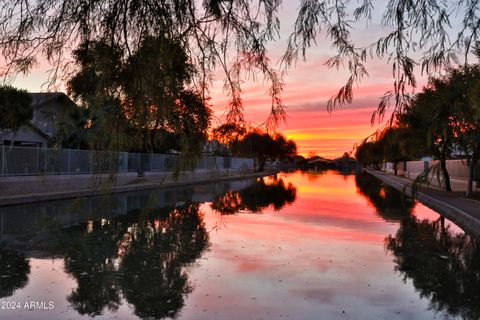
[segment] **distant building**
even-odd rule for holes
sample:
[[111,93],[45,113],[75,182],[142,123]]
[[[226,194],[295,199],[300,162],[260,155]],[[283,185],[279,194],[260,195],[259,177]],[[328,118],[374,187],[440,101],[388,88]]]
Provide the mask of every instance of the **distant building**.
[[320,169],[325,168],[330,168],[334,167],[334,161],[324,158],[320,156],[315,156],[307,160],[307,166],[310,168]]
[[203,152],[204,154],[213,155],[224,155],[228,153],[228,146],[225,144],[220,143],[218,140],[210,140],[206,141],[203,148]]
[[29,123],[15,132],[8,130],[0,131],[0,144],[29,147],[47,147],[49,141],[57,132],[59,124],[67,120],[71,112],[77,106],[66,94],[59,92],[53,93],[30,93],[32,99],[33,117]]

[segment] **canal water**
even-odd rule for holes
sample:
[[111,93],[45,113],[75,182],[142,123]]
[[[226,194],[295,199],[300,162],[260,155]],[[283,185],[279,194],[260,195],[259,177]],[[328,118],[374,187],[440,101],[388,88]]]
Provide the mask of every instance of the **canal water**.
[[0,208],[0,319],[210,319],[409,319],[480,319],[480,251],[476,238],[421,204],[414,203],[372,177],[330,171],[311,173],[297,171],[264,178],[137,193]]

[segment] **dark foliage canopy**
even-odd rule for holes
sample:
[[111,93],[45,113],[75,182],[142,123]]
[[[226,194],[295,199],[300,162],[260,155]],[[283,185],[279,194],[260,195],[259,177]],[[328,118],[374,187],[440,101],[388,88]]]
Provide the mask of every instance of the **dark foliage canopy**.
[[[128,57],[124,56],[122,48],[102,41],[85,42],[72,52],[78,69],[67,82],[69,94],[78,101],[91,117],[89,132],[93,139],[93,148],[112,149],[112,144],[125,150],[148,152],[154,151],[161,152],[170,149],[189,151],[194,147],[199,148],[206,137],[211,111],[199,92],[189,85],[193,78],[193,67],[188,61],[188,57],[180,42],[163,37],[149,37],[144,39],[140,47]],[[83,112],[78,115],[73,115],[71,119],[80,119]],[[73,130],[77,132],[85,130]]]
[[[282,67],[279,71],[270,60],[266,45],[279,38],[280,22],[278,17],[283,0],[167,0],[163,1],[149,0],[8,0],[0,4],[0,49],[6,64],[6,73],[28,72],[43,57],[52,63],[52,79],[61,79],[61,75],[68,74],[68,54],[82,42],[102,41],[121,49],[121,55],[131,57],[148,38],[161,36],[180,42],[195,69],[194,86],[207,98],[211,77],[217,69],[224,70],[225,88],[230,98],[228,120],[233,122],[242,120],[242,83],[244,75],[256,76],[259,71],[270,84],[271,106],[270,124],[284,119],[284,110],[281,98],[282,83]],[[384,2],[369,0],[356,1],[348,0],[327,1],[319,0],[299,0],[297,16],[282,62],[286,68],[307,55],[307,49],[326,36],[336,53],[326,63],[329,67],[338,68],[345,66],[348,72],[347,82],[329,102],[330,107],[351,102],[355,85],[368,75],[366,64],[369,59],[385,58],[391,62],[394,81],[392,90],[384,94],[375,117],[382,114],[393,103],[397,112],[402,111],[410,88],[416,85],[415,68],[419,66],[424,73],[433,74],[452,64],[468,60],[468,53],[480,34],[480,6],[477,0],[389,0]],[[383,28],[381,34],[368,44],[358,43],[353,36],[354,30],[365,24]]]
[[31,97],[26,91],[17,89],[9,86],[0,86],[0,129],[4,129],[17,130],[23,125],[28,123],[33,118],[33,109],[31,105]]
[[283,159],[295,156],[297,152],[297,146],[293,140],[288,140],[281,134],[271,135],[267,133],[257,131],[253,131],[246,134],[242,139],[235,142],[232,146],[233,151],[236,155],[255,157],[258,162],[258,170],[263,171],[266,161],[270,160],[274,161],[278,159]]

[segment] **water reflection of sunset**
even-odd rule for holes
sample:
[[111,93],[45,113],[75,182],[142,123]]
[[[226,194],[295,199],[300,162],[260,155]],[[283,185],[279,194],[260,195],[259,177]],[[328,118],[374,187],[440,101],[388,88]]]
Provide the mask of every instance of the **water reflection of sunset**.
[[[316,319],[320,313],[326,319],[339,318],[343,311],[351,316],[353,311],[356,319],[393,318],[400,313],[404,316],[421,315],[428,318],[432,315],[426,300],[418,300],[416,290],[410,285],[405,285],[395,272],[391,264],[391,257],[385,254],[384,243],[386,235],[394,234],[400,225],[389,218],[388,213],[377,212],[374,203],[361,196],[354,176],[344,176],[332,171],[312,177],[312,173],[279,174],[279,178],[293,184],[297,189],[297,201],[278,212],[266,208],[261,215],[240,215],[224,217],[225,227],[211,234],[213,254],[207,253],[208,268],[192,270],[198,286],[183,313],[187,318],[199,311],[194,305],[202,305],[205,311],[215,310],[215,314],[225,314],[230,307],[258,318],[294,317],[300,315],[304,319]],[[438,214],[417,203],[410,212],[407,207],[397,206],[395,215],[438,219]],[[207,226],[216,222],[217,216],[212,212],[206,215]],[[389,197],[389,192],[381,188],[373,191],[382,198]],[[212,292],[222,292],[218,299],[210,298]],[[204,287],[202,279],[208,279],[208,286]],[[204,204],[203,209],[207,212],[212,209]],[[235,315],[232,319],[243,319]]]
[[[55,315],[62,314],[71,319],[82,319],[86,314],[99,319],[148,317],[190,319],[317,319],[319,315],[327,319],[372,319],[376,318],[425,319],[468,313],[478,318],[478,263],[480,254],[475,241],[456,226],[424,206],[406,199],[398,192],[367,175],[345,175],[335,171],[284,173],[244,183],[236,183],[237,189],[197,188],[205,196],[207,190],[216,190],[210,198],[212,202],[189,203],[188,197],[173,199],[182,206],[136,209],[124,214],[100,218],[53,232],[27,252],[41,255],[50,259],[40,259],[20,254],[3,255],[8,261],[0,260],[6,267],[17,259],[30,267],[0,286],[7,295],[4,299],[17,300],[47,296],[55,301]],[[139,205],[136,201],[149,199],[143,195],[132,197],[128,205]],[[41,313],[35,318],[49,320],[53,313]],[[168,194],[152,193],[154,199],[162,198]],[[18,210],[13,210],[9,220],[18,217]],[[448,270],[456,271],[454,283]],[[450,286],[455,294],[448,296]],[[27,219],[27,226],[35,225]]]

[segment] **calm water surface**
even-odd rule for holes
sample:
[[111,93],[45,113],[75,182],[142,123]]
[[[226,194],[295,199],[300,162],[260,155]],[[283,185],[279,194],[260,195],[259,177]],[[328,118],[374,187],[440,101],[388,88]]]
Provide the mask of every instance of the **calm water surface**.
[[343,175],[334,171],[318,173],[283,173],[273,177],[176,189],[2,208],[0,212],[0,319],[164,319],[408,319],[480,319],[480,253],[475,236],[466,234],[457,226],[420,204],[413,203],[371,177],[360,175]]

